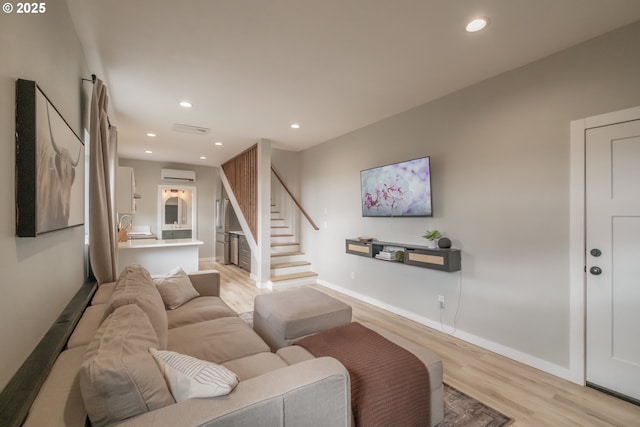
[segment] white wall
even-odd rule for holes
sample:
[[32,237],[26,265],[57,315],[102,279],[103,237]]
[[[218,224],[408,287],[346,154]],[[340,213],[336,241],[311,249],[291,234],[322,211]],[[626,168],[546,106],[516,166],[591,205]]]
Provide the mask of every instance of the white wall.
[[[447,303],[443,318],[450,331],[461,286],[462,296],[457,325],[459,335],[559,375],[566,375],[569,367],[569,124],[571,120],[640,105],[640,22],[338,138],[302,152],[300,169],[303,204],[321,225],[319,233],[303,228],[303,245],[322,281],[388,305],[432,325],[440,326],[437,295],[444,295]],[[422,156],[431,155],[434,218],[361,218],[359,171],[366,168]],[[424,244],[421,234],[434,227],[442,231],[462,250],[462,272],[448,273],[388,263],[345,254],[344,239],[365,235],[388,241]]]
[[84,235],[82,227],[53,232],[34,238],[15,238],[15,81],[19,78],[35,80],[75,131],[82,137],[81,123],[84,112],[80,106],[89,104],[81,88],[81,77],[89,77],[85,59],[68,13],[65,1],[47,2],[47,12],[43,15],[30,15],[2,14],[0,22],[0,181],[6,184],[0,188],[0,199],[4,202],[0,214],[0,269],[2,276],[0,283],[0,340],[3,344],[0,354],[0,388],[4,387],[11,377],[40,340],[84,281],[83,241]]
[[133,167],[136,183],[136,190],[143,198],[136,200],[136,213],[133,218],[133,225],[149,225],[154,234],[161,237],[161,233],[158,229],[158,185],[171,185],[171,182],[161,180],[161,169],[173,169],[194,170],[196,174],[196,183],[176,184],[176,186],[197,186],[197,239],[205,242],[199,249],[199,258],[214,258],[215,242],[215,202],[217,191],[220,186],[217,168],[212,167],[126,159],[119,159],[119,165]]

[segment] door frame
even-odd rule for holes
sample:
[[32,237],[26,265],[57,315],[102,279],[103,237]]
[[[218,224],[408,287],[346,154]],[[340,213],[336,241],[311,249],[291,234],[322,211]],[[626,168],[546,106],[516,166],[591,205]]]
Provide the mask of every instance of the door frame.
[[586,203],[585,162],[586,150],[585,144],[586,130],[599,127],[640,119],[640,107],[632,108],[576,120],[570,122],[570,228],[569,246],[570,250],[569,262],[570,274],[570,341],[569,380],[581,385],[586,385],[586,219]]

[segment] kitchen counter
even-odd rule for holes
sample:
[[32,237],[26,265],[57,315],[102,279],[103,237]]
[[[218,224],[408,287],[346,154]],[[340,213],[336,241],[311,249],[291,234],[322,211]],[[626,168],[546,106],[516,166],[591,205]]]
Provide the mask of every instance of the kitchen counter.
[[120,272],[126,265],[133,264],[139,264],[145,267],[152,274],[163,274],[179,265],[186,272],[198,271],[199,248],[204,242],[194,239],[174,239],[164,240],[142,239],[137,239],[119,243],[118,266]]
[[119,242],[119,249],[134,249],[175,247],[180,246],[199,246],[204,244],[204,242],[194,239],[172,239],[162,240],[137,238],[126,242]]

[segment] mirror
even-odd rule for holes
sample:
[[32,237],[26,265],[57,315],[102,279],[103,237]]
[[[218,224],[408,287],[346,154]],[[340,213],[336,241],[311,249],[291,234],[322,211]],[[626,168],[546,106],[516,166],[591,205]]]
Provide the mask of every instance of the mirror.
[[186,217],[187,208],[184,200],[176,196],[167,199],[164,203],[165,214],[164,225],[189,225]]
[[196,222],[196,188],[194,187],[159,185],[158,210],[158,216],[159,228],[163,240],[168,239],[172,239],[195,238]]

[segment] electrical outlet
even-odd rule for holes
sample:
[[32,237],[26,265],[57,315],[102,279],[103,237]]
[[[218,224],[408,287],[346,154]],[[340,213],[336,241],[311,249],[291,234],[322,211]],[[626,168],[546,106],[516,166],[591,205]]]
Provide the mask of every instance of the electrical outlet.
[[351,280],[355,280],[355,272],[352,271],[350,277],[351,275]]
[[440,309],[444,309],[445,307],[445,300],[444,296],[440,295],[439,294],[438,299]]

